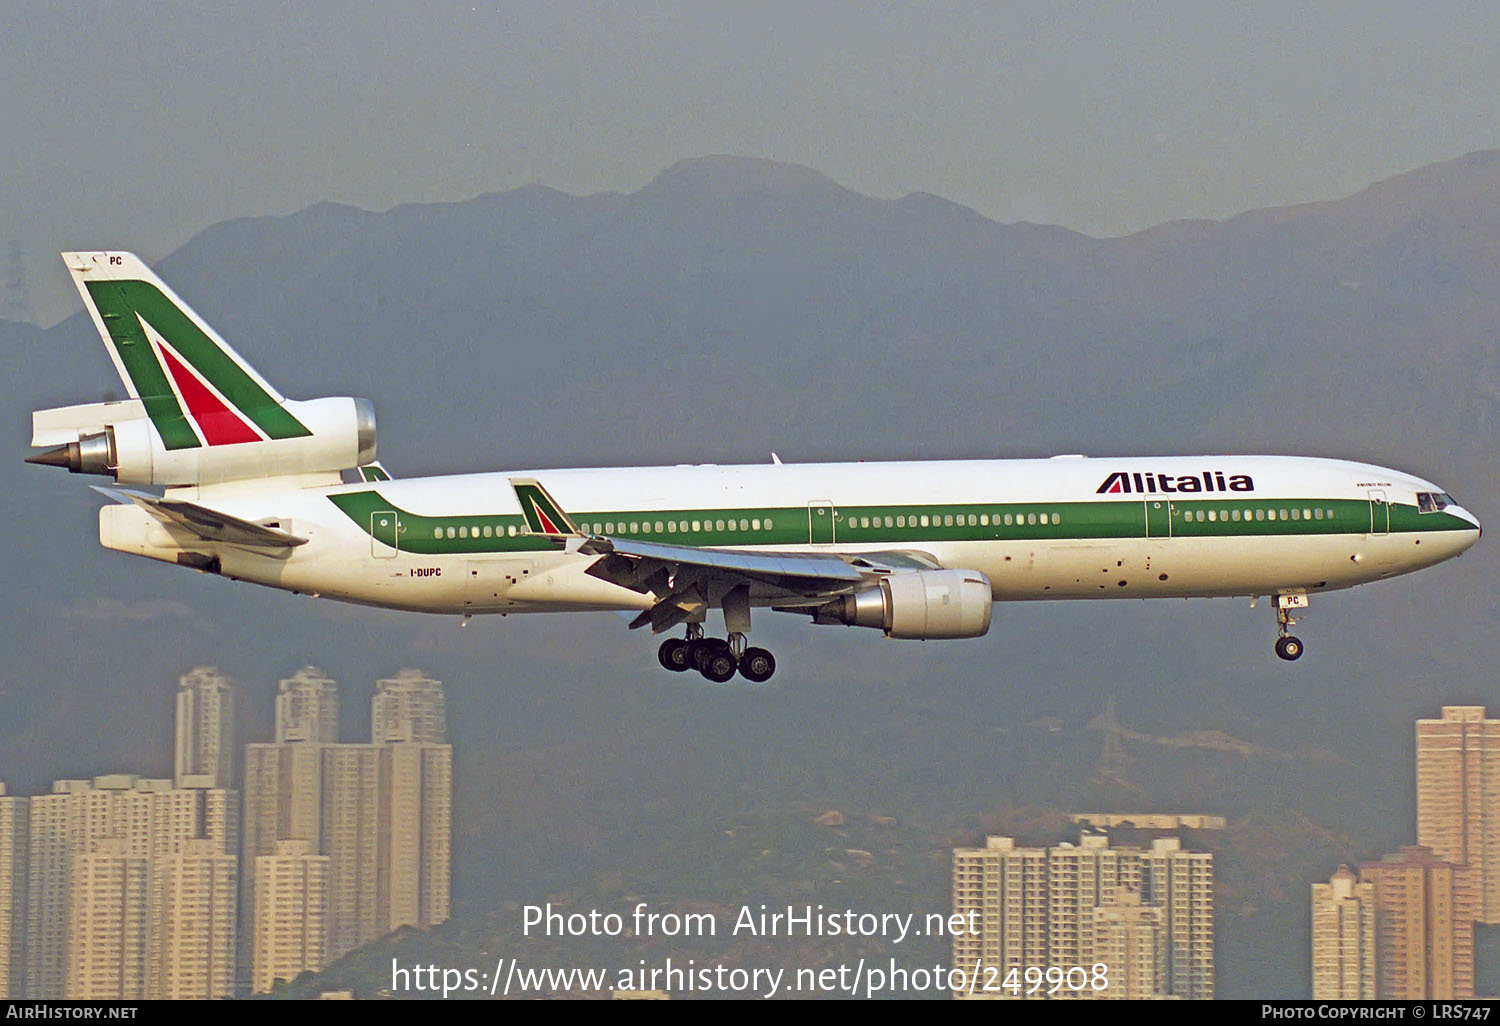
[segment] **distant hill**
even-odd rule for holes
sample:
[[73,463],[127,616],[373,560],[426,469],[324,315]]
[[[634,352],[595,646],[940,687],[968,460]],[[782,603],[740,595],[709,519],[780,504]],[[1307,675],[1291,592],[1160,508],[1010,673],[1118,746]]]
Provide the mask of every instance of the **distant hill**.
[[[275,383],[293,397],[354,393],[376,402],[382,459],[398,474],[567,465],[913,457],[1275,451],[1363,458],[1434,477],[1491,524],[1500,516],[1500,153],[1481,153],[1414,171],[1342,200],[1162,226],[1121,239],[1095,239],[1050,226],[999,223],[929,194],[887,201],[856,194],[808,168],[728,157],[682,161],[635,193],[575,197],[537,186],[460,202],[368,212],[326,203],[286,217],[233,220],[210,228],[161,263],[160,273]],[[345,683],[346,736],[359,736],[370,682],[400,665],[420,664],[448,682],[458,764],[457,897],[473,916],[602,874],[688,874],[698,852],[703,879],[674,880],[674,894],[721,879],[711,841],[739,815],[776,815],[798,803],[916,817],[946,840],[1013,801],[1063,808],[1095,798],[1100,738],[1084,726],[1114,700],[1121,724],[1151,736],[1216,730],[1270,750],[1330,752],[1334,761],[1284,761],[1241,772],[1235,755],[1128,750],[1136,769],[1121,803],[1309,824],[1254,834],[1270,848],[1322,836],[1316,850],[1273,850],[1241,879],[1275,878],[1275,897],[1244,895],[1223,951],[1285,972],[1285,938],[1264,924],[1300,922],[1307,874],[1411,840],[1411,719],[1452,701],[1495,701],[1500,556],[1492,543],[1415,578],[1317,599],[1302,631],[1309,655],[1294,667],[1273,658],[1271,613],[1235,601],[1002,606],[986,640],[914,645],[757,614],[756,626],[783,664],[773,687],[714,690],[657,671],[650,641],[608,615],[457,623],[318,603],[103,553],[95,542],[97,498],[81,481],[22,463],[31,408],[100,399],[121,389],[91,327],[80,314],[49,331],[0,323],[0,419],[15,441],[0,470],[9,589],[4,599],[0,775],[14,792],[109,769],[163,772],[170,763],[172,684],[192,664],[215,661],[241,679],[244,741],[266,738],[274,679],[312,660]],[[1275,976],[1220,965],[1226,992]]]

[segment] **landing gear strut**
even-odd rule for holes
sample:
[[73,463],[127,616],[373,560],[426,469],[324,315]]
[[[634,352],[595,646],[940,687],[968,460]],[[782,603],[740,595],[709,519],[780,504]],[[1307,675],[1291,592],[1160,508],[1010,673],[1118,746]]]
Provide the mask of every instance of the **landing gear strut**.
[[1293,611],[1307,608],[1308,601],[1306,593],[1275,595],[1273,601],[1276,609],[1278,625],[1278,639],[1275,644],[1275,652],[1282,660],[1295,661],[1303,654],[1304,646],[1300,639],[1290,634],[1289,628],[1298,622],[1300,617],[1293,615]]

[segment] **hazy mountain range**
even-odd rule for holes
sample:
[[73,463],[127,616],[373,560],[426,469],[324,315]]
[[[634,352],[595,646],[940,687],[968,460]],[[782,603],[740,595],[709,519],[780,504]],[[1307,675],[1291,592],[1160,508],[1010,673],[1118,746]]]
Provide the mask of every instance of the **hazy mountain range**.
[[[403,206],[378,214],[325,203],[287,217],[234,220],[210,228],[158,265],[163,276],[287,395],[362,394],[377,404],[382,459],[395,474],[602,464],[865,459],[1268,451],[1361,458],[1432,477],[1488,522],[1500,515],[1500,153],[1478,153],[1380,183],[1350,198],[1098,239],[1035,224],[1000,224],[930,194],[885,201],[857,194],[806,168],[734,157],[682,161],[636,193],[575,197],[537,186],[452,204]],[[715,689],[658,670],[652,641],[607,614],[472,623],[376,612],[262,591],[101,551],[88,481],[24,464],[31,409],[122,394],[93,328],[80,314],[49,330],[0,322],[0,421],[14,445],[0,467],[8,579],[0,632],[9,663],[0,676],[0,776],[14,792],[108,770],[165,771],[175,677],[197,662],[215,662],[241,681],[245,741],[266,739],[275,679],[313,661],[343,681],[349,735],[361,731],[373,679],[416,663],[447,681],[458,766],[457,908],[475,914],[615,873],[624,888],[664,872],[687,893],[713,879],[711,842],[734,817],[834,807],[918,823],[935,854],[950,837],[971,841],[998,809],[1108,803],[1226,813],[1246,836],[1306,840],[1242,898],[1220,957],[1221,992],[1260,993],[1297,962],[1303,939],[1276,936],[1306,919],[1306,876],[1411,841],[1411,720],[1454,701],[1495,701],[1500,555],[1485,541],[1460,560],[1412,578],[1316,599],[1301,630],[1309,654],[1294,666],[1273,657],[1273,614],[1238,600],[1001,606],[985,640],[911,644],[759,614],[755,631],[782,663],[772,687]],[[1274,755],[1125,743],[1132,777],[1124,790],[1096,786],[1102,735],[1086,726],[1113,699],[1120,723],[1146,736],[1217,730]],[[933,875],[910,895],[945,909],[947,876],[935,855]],[[60,248],[114,248],[118,239],[75,239]]]

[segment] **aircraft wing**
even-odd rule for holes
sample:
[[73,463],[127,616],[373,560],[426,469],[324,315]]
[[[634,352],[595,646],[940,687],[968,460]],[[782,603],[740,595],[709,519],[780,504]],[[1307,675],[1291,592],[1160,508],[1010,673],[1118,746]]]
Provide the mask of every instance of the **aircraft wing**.
[[934,558],[917,552],[885,552],[842,556],[823,552],[761,552],[691,547],[672,544],[594,536],[581,543],[577,551],[601,556],[586,572],[595,577],[655,598],[655,603],[630,623],[632,628],[650,625],[657,634],[704,612],[732,590],[743,587],[763,597],[772,597],[780,608],[818,604],[847,593],[868,580],[885,575],[937,567]]
[[702,614],[738,589],[744,589],[741,602],[753,595],[783,608],[819,605],[883,575],[941,568],[937,561],[925,552],[896,550],[843,555],[824,551],[755,551],[694,547],[654,541],[585,535],[535,478],[515,478],[510,480],[530,531],[562,541],[569,550],[599,557],[585,572],[597,578],[654,598],[655,602],[632,621],[631,628],[649,625],[658,633]]
[[119,502],[134,503],[162,521],[181,527],[205,540],[259,548],[291,548],[305,544],[309,540],[275,527],[248,521],[189,501],[163,498],[128,489],[112,489],[95,486],[96,490]]

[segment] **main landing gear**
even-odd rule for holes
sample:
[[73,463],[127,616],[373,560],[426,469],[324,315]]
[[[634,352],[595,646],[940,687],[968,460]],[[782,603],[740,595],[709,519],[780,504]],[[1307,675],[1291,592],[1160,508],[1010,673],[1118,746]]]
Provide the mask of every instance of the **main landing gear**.
[[1289,628],[1298,622],[1300,617],[1293,615],[1293,611],[1307,609],[1308,598],[1305,593],[1275,595],[1272,600],[1276,610],[1278,625],[1278,639],[1275,644],[1275,652],[1282,660],[1295,661],[1303,654],[1304,648],[1302,641],[1289,633]]
[[664,668],[677,673],[696,668],[703,677],[715,683],[727,683],[737,672],[748,681],[759,683],[766,681],[775,673],[776,663],[773,655],[765,649],[746,646],[746,636],[740,632],[729,632],[727,639],[704,638],[701,624],[688,624],[686,638],[665,640],[658,649],[658,660]]

